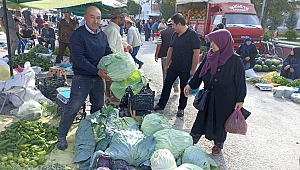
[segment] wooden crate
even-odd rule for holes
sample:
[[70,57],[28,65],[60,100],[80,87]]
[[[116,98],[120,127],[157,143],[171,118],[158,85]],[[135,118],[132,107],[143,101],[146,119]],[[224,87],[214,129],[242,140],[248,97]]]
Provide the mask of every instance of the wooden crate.
[[65,68],[64,68],[57,66],[53,66],[55,67],[50,67],[48,72],[48,76],[50,77],[54,75],[55,74],[59,77],[64,77],[65,79],[66,80],[67,80],[66,73],[66,72]]
[[141,121],[145,115],[153,113],[149,110],[132,110],[132,108],[130,108],[130,113],[131,117],[137,121]]

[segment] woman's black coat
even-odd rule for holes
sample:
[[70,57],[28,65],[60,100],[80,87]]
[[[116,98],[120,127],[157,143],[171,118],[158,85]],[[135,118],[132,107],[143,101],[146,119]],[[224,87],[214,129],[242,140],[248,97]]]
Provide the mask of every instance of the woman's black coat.
[[[242,61],[237,54],[233,54],[231,58],[229,58],[225,64],[217,68],[217,72],[213,76],[213,78],[210,87],[208,87],[211,76],[209,69],[203,77],[199,77],[200,72],[203,66],[206,61],[202,62],[196,72],[195,75],[189,83],[191,89],[195,89],[199,87],[202,81],[204,81],[204,89],[208,89],[209,91],[207,99],[207,105],[212,104],[215,112],[215,120],[214,126],[219,127],[221,126],[224,127],[224,123],[234,110],[235,104],[238,102],[243,102],[246,95],[245,70]],[[206,115],[207,114],[212,114],[208,112],[206,108],[204,111],[199,111],[197,118],[195,122],[203,125]],[[210,101],[211,98],[215,101]],[[191,131],[196,134],[198,133],[196,132]],[[213,94],[215,96],[209,96]]]

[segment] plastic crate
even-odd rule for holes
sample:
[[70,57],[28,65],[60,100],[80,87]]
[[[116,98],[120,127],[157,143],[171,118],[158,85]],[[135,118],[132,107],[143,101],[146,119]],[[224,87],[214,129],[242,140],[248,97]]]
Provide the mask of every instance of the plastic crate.
[[133,96],[132,101],[132,110],[153,110],[154,104],[154,100],[155,92],[150,89],[149,84],[146,85],[148,86],[144,86],[138,94]]
[[59,77],[54,74],[52,77],[46,77],[36,78],[36,87],[40,90],[43,95],[53,101],[56,101],[56,97],[57,93],[56,89],[60,87],[64,87],[66,85],[65,82],[65,78],[61,77]]
[[[63,114],[65,110],[65,108],[69,100],[70,94],[70,90],[65,90],[57,93],[57,95],[56,102],[58,106],[57,108],[57,112],[59,116]],[[84,102],[81,106],[81,107],[78,113],[73,122],[73,124],[78,123],[83,119],[86,117],[86,103]]]

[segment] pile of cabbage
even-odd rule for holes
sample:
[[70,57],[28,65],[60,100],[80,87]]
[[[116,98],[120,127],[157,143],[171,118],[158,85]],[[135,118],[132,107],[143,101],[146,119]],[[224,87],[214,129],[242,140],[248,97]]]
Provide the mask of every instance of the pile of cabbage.
[[[201,148],[194,146],[192,138],[188,133],[173,129],[167,118],[162,114],[158,113],[154,113],[146,115],[141,122],[136,122],[132,117],[126,117],[122,118],[118,117],[118,111],[110,106],[108,106],[99,111],[88,116],[80,122],[76,135],[75,152],[75,162],[84,163],[80,169],[97,169],[99,164],[98,157],[103,155],[108,156],[113,160],[121,160],[127,163],[129,168],[128,169],[141,168],[148,161],[147,166],[153,170],[203,170],[218,170],[217,166],[215,162],[203,152]],[[115,170],[114,168],[106,166],[105,168],[111,168],[111,170]]]
[[120,99],[125,95],[125,91],[128,86],[131,86],[134,92],[134,94],[137,94],[142,88],[142,87],[146,85],[148,81],[146,77],[144,77],[140,71],[136,69],[135,63],[132,57],[129,53],[124,52],[122,53],[115,53],[102,57],[102,58],[99,62],[97,67],[102,70],[106,70],[108,72],[108,76],[112,79],[113,82],[110,88],[116,98]]

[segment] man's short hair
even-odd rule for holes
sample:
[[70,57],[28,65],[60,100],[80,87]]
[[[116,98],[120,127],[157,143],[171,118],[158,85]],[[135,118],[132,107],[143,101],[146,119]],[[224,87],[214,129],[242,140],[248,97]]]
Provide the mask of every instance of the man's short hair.
[[224,29],[224,24],[222,23],[220,23],[216,26],[220,29]]
[[24,26],[26,28],[29,26],[27,24],[23,24],[20,26]]
[[172,19],[177,26],[178,23],[182,23],[180,24],[184,26],[185,24],[186,26],[186,21],[182,14],[178,13],[174,14],[171,18],[171,21]]
[[20,22],[20,20],[18,18],[14,18],[14,22]]

